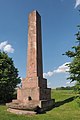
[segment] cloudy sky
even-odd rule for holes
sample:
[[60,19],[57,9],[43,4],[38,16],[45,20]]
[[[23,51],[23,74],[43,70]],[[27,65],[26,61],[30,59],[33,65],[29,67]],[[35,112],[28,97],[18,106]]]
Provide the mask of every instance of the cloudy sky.
[[75,35],[74,35],[77,31],[77,25],[80,24],[80,18],[78,10],[80,7],[80,0],[42,0],[44,1],[38,0],[0,0],[0,50],[3,51],[7,52],[9,56],[13,58],[15,65],[18,68],[20,77],[25,77],[26,75],[26,69],[27,49],[27,43],[28,23],[28,14],[33,10],[37,10],[40,14],[42,18],[42,29],[43,57],[43,65],[44,77],[48,79],[48,86],[52,87],[53,88],[63,86],[67,86],[75,84],[73,83],[70,84],[70,81],[65,79],[69,76],[67,71],[70,69],[66,66],[65,65],[71,61],[69,57],[61,55],[66,52],[64,51],[70,50],[73,45],[75,45]]

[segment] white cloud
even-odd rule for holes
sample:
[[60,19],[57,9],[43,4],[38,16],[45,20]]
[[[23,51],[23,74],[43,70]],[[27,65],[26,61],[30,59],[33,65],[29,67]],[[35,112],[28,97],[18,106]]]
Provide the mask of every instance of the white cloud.
[[47,80],[47,85],[49,89],[51,86],[51,81],[49,80]]
[[1,42],[0,45],[0,50],[3,50],[4,48],[8,43],[7,41],[3,41],[5,42]]
[[57,68],[56,70],[50,71],[46,73],[43,73],[43,76],[46,77],[50,77],[54,75],[55,74],[61,73],[65,73],[69,71],[69,67],[66,65],[70,63],[71,62],[67,62]]
[[14,51],[13,47],[11,46],[13,45],[8,44],[8,41],[3,41],[5,42],[1,42],[0,45],[0,50],[8,53],[13,53]]
[[65,85],[68,85],[72,82],[69,81],[65,83],[67,84]]
[[75,8],[79,6],[80,4],[80,0],[76,0]]
[[71,81],[67,81],[66,84],[68,86],[74,86],[76,83],[76,81],[70,82]]
[[51,72],[50,70],[49,72],[45,73],[43,73],[43,74],[44,77],[48,77],[49,75],[49,77],[53,75],[54,73],[54,71]]
[[62,65],[57,68],[59,69],[54,70],[54,73],[64,73],[68,71],[69,71],[69,67],[66,65],[70,63],[71,62],[67,62]]
[[10,44],[9,44],[5,46],[3,50],[5,51],[3,52],[13,53],[14,51],[14,50]]
[[[76,9],[80,4],[80,0],[74,0],[76,1],[75,6]],[[62,2],[65,0],[60,0]]]

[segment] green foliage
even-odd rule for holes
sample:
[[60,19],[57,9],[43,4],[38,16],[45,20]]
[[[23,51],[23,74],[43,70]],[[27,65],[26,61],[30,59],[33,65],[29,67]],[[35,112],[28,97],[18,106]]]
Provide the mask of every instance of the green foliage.
[[76,100],[76,103],[77,101],[79,108],[80,106],[80,98],[79,96]]
[[8,57],[8,55],[4,52],[0,52],[0,102],[7,102],[11,100],[13,96],[13,94],[15,90],[16,85],[20,82],[20,80],[18,76],[18,72],[17,68],[14,67],[14,64],[12,58]]
[[75,90],[77,94],[80,94],[80,82],[77,82],[75,86]]
[[68,86],[66,87],[59,87],[55,89],[58,90],[74,90],[75,86],[70,86],[72,87]]
[[70,75],[68,79],[72,80],[71,81],[71,82],[76,81],[75,89],[78,93],[80,96],[80,25],[78,25],[79,30],[78,31],[76,34],[76,41],[78,44],[77,45],[72,47],[73,51],[69,51],[65,52],[65,56],[66,55],[71,58],[73,58],[71,63],[68,64],[69,69],[70,67],[69,71]]

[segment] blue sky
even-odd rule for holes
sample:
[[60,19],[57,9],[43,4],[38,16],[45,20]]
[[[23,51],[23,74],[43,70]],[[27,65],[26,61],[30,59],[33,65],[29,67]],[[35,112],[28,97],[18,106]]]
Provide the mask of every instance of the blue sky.
[[0,49],[3,51],[7,52],[9,56],[13,58],[15,65],[18,68],[19,72],[19,76],[23,78],[24,77],[25,79],[26,73],[26,69],[27,49],[27,45],[28,21],[28,15],[31,11],[36,10],[40,13],[42,20],[42,29],[43,57],[43,69],[45,77],[48,79],[48,86],[53,88],[61,86],[73,85],[68,83],[70,82],[69,81],[65,79],[68,77],[68,73],[65,72],[67,68],[65,67],[65,63],[72,61],[67,56],[63,56],[62,54],[71,49],[72,46],[75,45],[75,35],[74,35],[77,31],[77,25],[80,24],[80,18],[78,10],[79,9],[80,1],[80,0],[33,0],[0,0]]

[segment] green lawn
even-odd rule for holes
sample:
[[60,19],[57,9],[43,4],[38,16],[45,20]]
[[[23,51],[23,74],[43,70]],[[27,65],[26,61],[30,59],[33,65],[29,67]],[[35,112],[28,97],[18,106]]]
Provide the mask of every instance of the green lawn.
[[76,98],[74,98],[75,94],[74,95],[73,91],[69,90],[52,90],[52,99],[53,97],[56,101],[56,104],[54,108],[50,111],[48,111],[44,114],[40,114],[32,116],[22,115],[17,115],[10,113],[5,110],[7,110],[6,106],[1,105],[0,108],[0,120],[80,120],[80,108],[79,108],[77,103],[76,102]]

